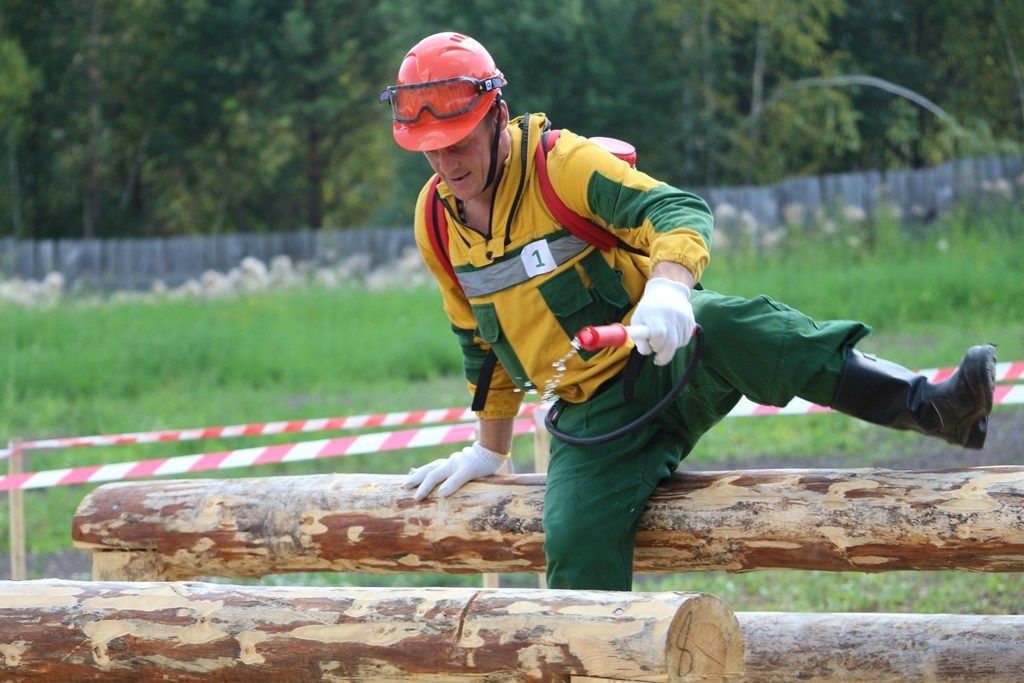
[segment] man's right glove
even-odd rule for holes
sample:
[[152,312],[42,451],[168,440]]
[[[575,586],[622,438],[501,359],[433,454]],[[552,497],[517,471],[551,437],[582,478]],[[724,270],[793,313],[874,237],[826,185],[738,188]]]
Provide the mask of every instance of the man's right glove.
[[438,494],[442,497],[448,496],[470,481],[495,474],[508,459],[508,456],[489,450],[477,441],[447,458],[438,459],[419,468],[411,470],[403,485],[407,490],[418,486],[414,497],[416,501],[424,500],[439,483]]
[[635,339],[636,349],[643,355],[655,353],[654,364],[661,366],[668,364],[678,349],[687,345],[692,337],[696,323],[690,299],[690,290],[684,283],[660,277],[650,279],[646,284],[644,292],[633,314],[630,325],[645,325],[649,330],[649,336],[647,340]]

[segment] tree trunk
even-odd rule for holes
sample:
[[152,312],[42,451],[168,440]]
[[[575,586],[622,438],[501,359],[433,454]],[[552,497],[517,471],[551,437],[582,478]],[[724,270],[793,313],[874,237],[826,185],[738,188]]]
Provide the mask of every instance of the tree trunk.
[[747,650],[744,682],[787,683],[791,681],[857,681],[888,682],[939,681],[1006,682],[1019,680],[1024,669],[1024,616],[990,616],[942,614],[831,614],[738,612]]
[[309,228],[313,230],[319,230],[322,226],[323,221],[322,210],[322,200],[324,176],[324,161],[321,153],[322,135],[318,123],[313,119],[308,119],[307,124],[307,184],[308,204],[307,208]]
[[10,206],[10,212],[12,235],[16,238],[22,238],[23,226],[20,199],[20,176],[17,162],[16,119],[12,119],[8,126],[6,135],[7,151],[8,186]]
[[703,116],[705,145],[704,174],[704,183],[709,185],[714,182],[717,172],[717,162],[718,146],[716,100],[715,85],[716,65],[713,60],[714,55],[712,38],[711,17],[713,10],[712,0],[704,0],[702,5],[700,39],[702,55],[701,62],[704,97],[702,110]]
[[[752,75],[751,98],[751,112],[761,111],[763,104],[763,95],[767,56],[767,30],[765,14],[767,10],[763,1],[758,3],[758,11],[759,17],[757,25],[755,43],[755,55]],[[759,157],[758,152],[761,142],[759,119],[755,119],[750,132],[750,149],[747,172],[747,182],[752,184],[756,181],[754,174],[759,167]]]
[[481,590],[465,588],[305,588],[176,583],[125,583],[50,581],[0,582],[0,671],[19,679],[37,677],[55,681],[324,681],[376,680],[441,681],[566,681],[571,676],[590,676],[616,680],[673,681],[717,679],[742,672],[743,646],[736,617],[719,598],[691,593],[620,593],[527,589]]
[[[71,533],[77,547],[93,549],[95,579],[180,579],[201,576],[254,577],[283,572],[346,571],[375,573],[433,571],[456,573],[544,572],[542,524],[545,475],[500,476],[469,484],[447,498],[415,502],[399,476],[346,474],[218,480],[154,481],[103,485],[88,495],[78,507]],[[640,521],[634,568],[638,572],[787,568],[835,571],[937,570],[1024,571],[1024,467],[1007,466],[935,471],[851,470],[767,470],[675,474],[659,486]]]
[[1022,68],[1007,27],[1007,23],[1003,14],[1002,0],[993,0],[993,11],[1007,57],[1009,68],[1013,79],[1020,108],[1018,123],[1019,133],[1024,133],[1024,72]]
[[90,6],[85,63],[88,109],[88,138],[86,155],[85,182],[83,201],[83,236],[87,238],[95,236],[99,226],[101,210],[101,177],[100,144],[102,122],[101,115],[101,97],[102,81],[98,53],[99,36],[101,24],[99,0],[92,0]]

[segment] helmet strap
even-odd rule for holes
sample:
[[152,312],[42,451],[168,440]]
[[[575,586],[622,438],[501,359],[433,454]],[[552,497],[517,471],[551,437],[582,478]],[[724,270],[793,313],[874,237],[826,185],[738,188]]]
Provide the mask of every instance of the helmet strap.
[[493,104],[496,110],[495,118],[494,133],[492,140],[490,162],[485,184],[484,189],[489,188],[494,181],[497,172],[498,150],[500,140],[501,126],[501,122],[500,105],[502,101],[501,93],[499,91]]

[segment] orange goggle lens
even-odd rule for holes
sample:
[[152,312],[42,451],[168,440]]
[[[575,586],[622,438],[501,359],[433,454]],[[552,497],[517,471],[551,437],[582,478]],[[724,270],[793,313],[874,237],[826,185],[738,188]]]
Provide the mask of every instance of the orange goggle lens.
[[465,77],[461,77],[412,85],[390,86],[380,93],[378,101],[391,103],[393,121],[405,123],[413,123],[419,120],[425,112],[429,112],[435,119],[446,119],[460,116],[472,110],[486,94],[508,84],[502,76],[495,76],[490,78],[481,80]]

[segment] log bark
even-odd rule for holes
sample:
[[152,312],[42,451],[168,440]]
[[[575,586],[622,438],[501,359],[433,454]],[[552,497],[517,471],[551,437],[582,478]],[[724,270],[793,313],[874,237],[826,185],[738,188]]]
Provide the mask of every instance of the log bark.
[[[275,573],[315,571],[488,573],[544,571],[542,516],[545,475],[496,477],[470,484],[449,497],[416,502],[400,484],[402,477],[383,475],[316,475],[251,479],[159,481],[103,485],[80,503],[71,532],[76,546],[94,550],[94,579],[175,580],[204,576],[257,577]],[[945,471],[841,470],[766,470],[675,474],[660,485],[641,519],[634,565],[637,572],[713,570],[741,571],[774,568],[850,571],[923,570],[1022,571],[1024,562],[1024,467],[984,467]]]
[[0,582],[0,672],[5,680],[100,681],[311,681],[390,680],[431,681],[565,681],[574,676],[649,681],[721,680],[742,673],[743,649],[737,618],[719,598],[691,593],[621,593],[527,589],[481,590],[462,588],[297,588],[181,583],[133,583],[46,581]]
[[747,648],[745,675],[741,680],[747,683],[788,683],[792,681],[871,681],[875,683],[892,682],[941,681],[1002,682],[1020,681],[1024,670],[1024,616],[992,616],[941,614],[831,614],[750,612],[738,614]]

